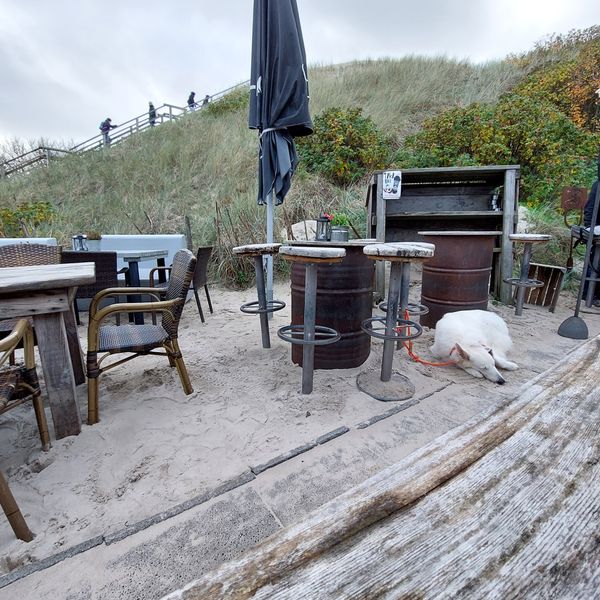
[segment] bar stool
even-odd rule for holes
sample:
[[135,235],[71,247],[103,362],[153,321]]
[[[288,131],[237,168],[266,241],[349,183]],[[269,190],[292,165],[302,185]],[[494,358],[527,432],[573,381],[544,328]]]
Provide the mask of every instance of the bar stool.
[[302,325],[290,325],[282,327],[277,332],[279,337],[286,342],[303,346],[302,383],[302,394],[309,394],[313,391],[314,351],[316,345],[330,344],[338,341],[341,337],[339,332],[331,328],[315,324],[316,316],[317,272],[318,265],[337,263],[342,261],[346,254],[345,249],[334,247],[281,246],[278,253],[287,261],[305,263],[305,282],[304,317]]
[[266,301],[265,284],[263,265],[263,256],[278,254],[280,243],[272,243],[270,244],[254,244],[234,247],[233,252],[236,256],[253,258],[256,276],[256,284],[258,300],[243,304],[239,309],[246,314],[259,314],[260,318],[262,342],[263,348],[270,348],[270,339],[268,323],[268,314],[282,309],[286,306],[284,302],[277,300]]
[[382,363],[380,377],[376,379],[371,371],[365,371],[357,376],[357,385],[360,390],[381,401],[396,401],[409,399],[413,396],[415,389],[411,381],[405,376],[397,373],[392,377],[392,368],[394,348],[394,342],[405,341],[419,337],[422,333],[422,328],[417,322],[397,317],[400,303],[408,305],[408,286],[410,279],[410,263],[433,258],[435,246],[427,243],[384,243],[365,246],[363,252],[371,259],[377,261],[390,261],[391,265],[387,305],[387,313],[385,317],[374,317],[363,321],[362,329],[369,335],[384,340]]
[[525,293],[526,289],[542,287],[545,283],[536,279],[529,278],[529,270],[532,251],[532,247],[534,243],[544,243],[550,240],[552,236],[545,234],[513,234],[509,235],[509,239],[515,243],[524,243],[524,250],[521,265],[520,277],[504,279],[504,282],[517,288],[515,315],[522,316]]

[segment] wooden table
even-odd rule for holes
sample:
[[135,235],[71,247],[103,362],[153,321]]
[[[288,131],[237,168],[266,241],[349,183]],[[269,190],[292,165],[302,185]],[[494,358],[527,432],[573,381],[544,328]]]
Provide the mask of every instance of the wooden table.
[[[165,262],[164,257],[168,255],[168,250],[164,249],[156,249],[154,250],[129,250],[117,251],[117,256],[127,262],[129,267],[128,276],[128,284],[133,287],[140,287],[139,268],[139,262],[156,259],[158,267],[165,267]],[[144,324],[144,320],[143,313],[133,313],[133,319],[136,324]],[[158,276],[158,281],[162,283],[166,280],[164,271],[159,271]],[[130,302],[141,302],[141,295],[132,295]]]
[[75,384],[84,382],[82,355],[71,305],[78,286],[95,282],[95,263],[70,263],[22,267],[0,268],[0,318],[33,317],[34,324],[46,387],[57,439],[70,435],[77,435],[81,429],[81,420],[76,400]]

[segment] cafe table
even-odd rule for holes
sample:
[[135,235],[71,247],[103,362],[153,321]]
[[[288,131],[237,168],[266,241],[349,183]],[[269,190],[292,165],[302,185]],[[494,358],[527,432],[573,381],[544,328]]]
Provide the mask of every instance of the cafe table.
[[[316,324],[333,328],[341,334],[341,339],[335,343],[315,346],[314,369],[345,369],[357,367],[366,361],[370,353],[371,337],[362,331],[362,322],[372,316],[373,295],[374,262],[362,253],[365,245],[376,243],[376,239],[354,239],[347,241],[287,241],[285,245],[319,247],[331,247],[344,248],[347,254],[340,263],[317,265]],[[303,323],[304,309],[304,293],[305,265],[300,262],[293,262],[291,277],[292,324],[299,325]],[[292,360],[294,364],[302,365],[302,345],[292,344]]]
[[57,439],[78,434],[81,429],[81,420],[76,399],[76,383],[83,383],[82,375],[83,371],[82,354],[72,309],[72,303],[79,285],[92,284],[95,280],[95,264],[91,263],[72,263],[0,268],[0,318],[13,318],[32,317],[34,325],[47,394]]
[[[140,287],[139,264],[141,262],[151,260],[156,260],[157,267],[165,267],[165,258],[168,254],[168,250],[164,249],[154,249],[150,250],[125,250],[117,251],[117,256],[128,264],[127,282],[130,287]],[[136,324],[144,324],[144,317],[142,312],[133,313],[133,319]],[[164,270],[158,270],[158,281],[161,283],[166,282]],[[129,296],[131,302],[141,302],[142,298],[139,294]]]

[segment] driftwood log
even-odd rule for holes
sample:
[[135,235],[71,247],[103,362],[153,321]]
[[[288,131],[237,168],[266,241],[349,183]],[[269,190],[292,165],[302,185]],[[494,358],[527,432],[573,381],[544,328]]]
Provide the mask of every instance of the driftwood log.
[[277,533],[241,557],[227,563],[167,597],[171,600],[226,599],[404,598],[409,599],[444,598],[587,599],[600,597],[600,338],[596,338],[580,346],[552,368],[522,387],[516,396],[496,410],[451,431],[312,513],[306,520]]

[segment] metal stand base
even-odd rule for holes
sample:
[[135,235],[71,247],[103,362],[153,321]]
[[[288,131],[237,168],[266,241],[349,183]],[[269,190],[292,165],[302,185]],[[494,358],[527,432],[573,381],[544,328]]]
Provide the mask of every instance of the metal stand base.
[[562,322],[557,332],[560,336],[572,339],[588,339],[589,335],[588,327],[583,319],[577,316],[571,316]]
[[411,398],[415,392],[415,388],[411,381],[404,375],[393,372],[389,381],[382,381],[380,375],[375,371],[365,371],[357,376],[357,387],[363,392],[380,401],[387,402],[407,400]]

